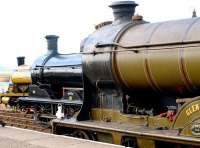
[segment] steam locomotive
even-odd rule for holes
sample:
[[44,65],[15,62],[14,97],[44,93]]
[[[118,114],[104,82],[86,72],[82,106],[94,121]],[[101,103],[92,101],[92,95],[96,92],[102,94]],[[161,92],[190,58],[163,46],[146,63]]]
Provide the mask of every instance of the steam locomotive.
[[150,148],[161,147],[191,147],[200,146],[200,122],[199,118],[200,102],[199,92],[200,84],[200,78],[199,80],[200,71],[199,67],[200,63],[199,57],[200,53],[199,49],[200,45],[200,20],[196,17],[187,19],[170,21],[158,23],[149,23],[142,19],[142,17],[134,14],[137,4],[132,1],[119,1],[111,4],[110,6],[113,10],[114,18],[114,22],[105,22],[96,27],[96,31],[83,40],[81,44],[83,85],[83,103],[79,112],[69,120],[65,119],[61,120],[53,119],[53,132],[59,134],[70,135],[83,138],[124,145],[131,147],[146,147]]
[[25,57],[17,57],[18,66],[19,67],[15,70],[2,71],[0,75],[0,85],[1,89],[0,96],[0,102],[5,105],[9,104],[13,106],[19,97],[28,97],[28,90],[29,84],[31,84],[30,68],[29,66],[25,64]]
[[124,145],[125,146],[137,148],[153,148],[157,147],[192,148],[200,146],[200,96],[200,71],[199,67],[200,63],[200,26],[199,18],[195,17],[194,18],[156,23],[150,23],[142,19],[141,16],[134,15],[135,9],[137,5],[134,1],[119,1],[111,4],[110,6],[113,10],[114,18],[114,22],[105,22],[95,27],[96,31],[83,40],[81,44],[80,54],[59,54],[57,51],[57,42],[58,36],[51,35],[46,37],[48,44],[48,53],[38,58],[33,65],[31,71],[32,83],[29,87],[29,97],[19,97],[22,106],[34,106],[35,112],[42,113],[45,118],[45,114],[55,115],[58,104],[61,108],[65,116],[61,119],[56,119],[52,120],[52,125],[53,133],[73,136],[88,139]]
[[35,119],[42,121],[49,121],[57,117],[56,116],[59,105],[64,116],[68,118],[72,117],[80,108],[82,104],[82,96],[83,92],[82,83],[82,75],[81,58],[81,54],[59,54],[57,50],[57,44],[58,36],[51,35],[46,36],[48,47],[48,52],[37,59],[31,67],[31,75],[32,83],[29,87],[29,97],[20,97],[18,98],[21,109],[35,114]]

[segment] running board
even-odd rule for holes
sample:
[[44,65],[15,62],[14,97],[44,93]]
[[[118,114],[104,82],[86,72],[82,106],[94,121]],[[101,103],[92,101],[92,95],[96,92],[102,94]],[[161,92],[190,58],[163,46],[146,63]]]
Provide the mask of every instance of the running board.
[[142,138],[150,140],[167,142],[181,144],[186,144],[194,146],[200,146],[200,138],[190,137],[179,135],[179,131],[177,130],[162,130],[154,129],[143,126],[138,126],[131,124],[124,123],[96,121],[77,121],[73,119],[63,119],[65,120],[54,119],[52,122],[52,130],[55,134],[55,130],[57,126],[64,127],[78,129],[80,129],[97,132],[103,132],[112,134],[113,132],[116,133],[116,132],[125,136],[129,136],[138,138]]

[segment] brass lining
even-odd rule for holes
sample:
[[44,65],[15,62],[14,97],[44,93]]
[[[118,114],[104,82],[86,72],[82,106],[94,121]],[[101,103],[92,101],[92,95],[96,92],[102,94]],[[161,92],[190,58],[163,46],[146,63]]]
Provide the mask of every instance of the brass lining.
[[184,126],[188,120],[189,119],[187,116],[187,120],[185,116],[184,118],[185,114],[186,116],[185,112],[184,112],[187,107],[192,105],[193,104],[198,103],[196,104],[200,104],[200,97],[198,96],[199,97],[191,98],[190,97],[190,101],[189,101],[184,104],[183,105],[179,111],[177,112],[176,117],[172,125],[172,128],[180,128],[180,126]]
[[[122,84],[129,88],[130,89],[128,84],[123,79],[121,76],[121,74],[118,74],[121,72],[118,70],[118,66],[116,60],[116,53],[118,52],[111,52],[111,61],[110,59],[111,63],[111,67],[114,79],[118,82],[117,83],[121,85]],[[119,41],[124,33],[135,24],[130,23],[128,24],[123,28],[122,29],[116,36],[114,40],[114,42],[119,42]],[[117,47],[115,47],[114,46],[113,51],[117,50]]]
[[179,65],[181,76],[181,77],[187,89],[191,92],[192,92],[194,84],[192,82],[188,74],[186,69],[187,69],[185,65],[184,54],[184,49],[180,48],[182,49],[179,49],[179,57],[180,61],[179,59],[180,67]]
[[144,60],[145,66],[144,65],[144,70],[147,80],[152,88],[153,88],[153,90],[161,92],[163,91],[161,89],[156,82],[155,77],[154,79],[153,75],[151,71],[150,64],[148,58],[148,50],[145,55],[146,55]]

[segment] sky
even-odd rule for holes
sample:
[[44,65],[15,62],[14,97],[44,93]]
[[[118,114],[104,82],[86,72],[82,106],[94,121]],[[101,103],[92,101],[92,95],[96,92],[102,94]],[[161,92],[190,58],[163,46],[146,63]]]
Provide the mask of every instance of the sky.
[[[31,65],[36,58],[47,51],[47,45],[44,36],[52,34],[60,36],[58,43],[58,49],[60,53],[64,53],[79,52],[80,41],[82,40],[94,31],[94,26],[99,23],[105,21],[113,20],[112,10],[107,6],[117,0],[0,0],[0,52],[1,50],[0,59],[0,67],[7,67],[12,68],[16,67],[16,56],[25,56],[27,65]],[[136,14],[142,15],[145,20],[151,22],[157,22],[177,19],[190,18],[195,8],[200,17],[200,0],[135,0],[139,5],[136,9]]]

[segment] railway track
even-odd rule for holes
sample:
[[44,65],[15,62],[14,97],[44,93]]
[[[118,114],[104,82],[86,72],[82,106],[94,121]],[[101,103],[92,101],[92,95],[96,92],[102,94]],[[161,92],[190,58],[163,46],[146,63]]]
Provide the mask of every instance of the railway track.
[[33,130],[47,133],[51,133],[51,127],[48,125],[41,122],[36,122],[33,118],[33,114],[26,114],[25,112],[13,111],[0,110],[0,121],[2,121],[6,123],[6,125],[15,127],[19,127],[20,128]]

